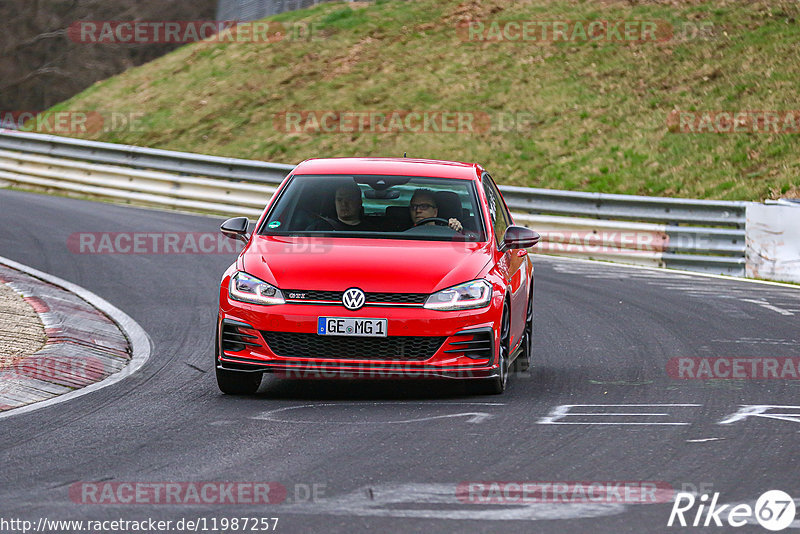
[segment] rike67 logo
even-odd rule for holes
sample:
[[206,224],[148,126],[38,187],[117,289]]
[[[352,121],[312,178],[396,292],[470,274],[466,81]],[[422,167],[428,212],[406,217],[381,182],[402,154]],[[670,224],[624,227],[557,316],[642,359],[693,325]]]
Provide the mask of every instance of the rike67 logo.
[[796,513],[796,505],[791,496],[780,490],[771,490],[762,494],[757,500],[754,506],[745,503],[737,504],[718,504],[719,493],[715,492],[710,501],[708,494],[704,494],[697,498],[691,493],[681,492],[676,494],[667,526],[678,525],[682,527],[690,526],[697,527],[722,526],[739,527],[749,524],[758,524],[769,531],[781,531],[793,524]]

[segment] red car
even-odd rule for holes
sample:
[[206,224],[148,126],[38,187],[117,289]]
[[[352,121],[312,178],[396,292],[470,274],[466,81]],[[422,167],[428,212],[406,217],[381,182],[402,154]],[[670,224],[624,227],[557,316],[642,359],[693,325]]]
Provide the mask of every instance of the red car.
[[296,167],[280,186],[249,236],[247,218],[233,218],[220,225],[224,235],[247,242],[244,250],[222,277],[214,362],[219,389],[228,394],[251,394],[259,388],[263,372],[277,373],[284,378],[432,378],[469,380],[483,393],[503,393],[512,361],[517,369],[527,369],[531,356],[533,308],[533,265],[526,249],[538,243],[538,233],[514,224],[495,182],[481,166],[459,162],[380,158],[309,159]]

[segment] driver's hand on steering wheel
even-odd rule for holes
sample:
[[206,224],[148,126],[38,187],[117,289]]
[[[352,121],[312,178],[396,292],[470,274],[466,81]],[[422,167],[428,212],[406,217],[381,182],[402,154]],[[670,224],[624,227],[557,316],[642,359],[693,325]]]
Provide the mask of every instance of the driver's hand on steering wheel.
[[460,222],[457,218],[450,218],[448,222],[450,228],[457,232],[462,232],[460,231],[464,228]]

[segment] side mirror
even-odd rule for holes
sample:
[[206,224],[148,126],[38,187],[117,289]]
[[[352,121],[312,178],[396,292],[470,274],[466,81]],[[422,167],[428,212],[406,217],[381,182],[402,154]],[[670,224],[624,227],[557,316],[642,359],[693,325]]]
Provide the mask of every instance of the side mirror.
[[220,225],[221,232],[227,237],[232,239],[241,240],[245,242],[250,238],[247,234],[249,226],[249,221],[247,217],[235,217],[227,220]]
[[512,225],[507,228],[503,240],[503,245],[502,250],[519,249],[532,247],[538,243],[540,239],[540,235],[536,232],[528,228],[520,226]]

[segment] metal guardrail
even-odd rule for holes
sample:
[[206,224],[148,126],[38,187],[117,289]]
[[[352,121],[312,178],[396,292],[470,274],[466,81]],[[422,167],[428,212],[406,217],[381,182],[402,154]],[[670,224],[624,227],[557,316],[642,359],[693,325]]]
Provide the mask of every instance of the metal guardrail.
[[126,166],[143,169],[152,169],[192,176],[204,176],[245,181],[279,184],[295,166],[289,165],[188,153],[84,140],[58,136],[4,130],[0,130],[0,149],[41,154],[56,157]]
[[[178,152],[5,130],[0,130],[0,180],[29,187],[179,209],[258,217],[278,183],[294,168],[290,165]],[[531,226],[543,235],[542,243],[533,251],[545,253],[742,276],[745,272],[745,212],[748,202],[713,201],[575,192],[507,186],[500,186],[501,190],[517,222]]]
[[[626,261],[641,264],[654,264],[664,267],[744,277],[746,261],[746,246],[745,231],[747,202],[685,199],[597,193],[589,193],[506,186],[499,186],[512,212],[520,213],[582,218],[584,230],[603,227],[600,221],[628,221],[624,227],[634,233],[634,239],[639,243],[638,252],[661,252],[653,258],[631,252],[626,255]],[[620,261],[620,252],[607,247],[598,250],[589,243],[571,254],[596,259]],[[663,242],[654,245],[653,241],[641,238],[654,231],[664,232]],[[636,225],[638,221],[661,224],[659,228]],[[569,234],[579,241],[582,236],[580,231]],[[540,232],[548,227],[534,226]]]
[[535,213],[590,217],[621,220],[655,221],[673,224],[691,223],[700,225],[744,227],[747,202],[739,201],[717,201],[596,193],[580,193],[568,191],[500,186],[509,208]]

